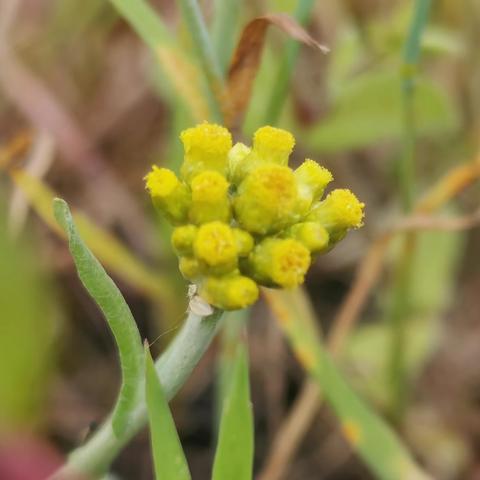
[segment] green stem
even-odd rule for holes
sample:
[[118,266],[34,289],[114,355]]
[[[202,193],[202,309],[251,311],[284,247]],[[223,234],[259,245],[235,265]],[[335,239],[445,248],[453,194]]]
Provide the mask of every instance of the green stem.
[[220,121],[222,120],[221,100],[222,96],[224,79],[221,67],[214,49],[199,6],[197,0],[179,0],[183,13],[186,22],[191,35],[194,46],[196,49],[203,65],[212,97],[210,101],[212,107],[215,120]]
[[408,382],[406,366],[407,332],[410,309],[409,301],[411,293],[410,289],[414,259],[415,243],[416,237],[412,234],[407,234],[403,239],[400,255],[395,270],[394,283],[390,308],[389,319],[391,330],[391,346],[389,350],[388,375],[390,385],[391,403],[391,417],[395,423],[400,424],[404,416],[408,402]]
[[[407,346],[406,337],[408,325],[410,288],[415,248],[415,234],[407,234],[403,240],[402,250],[396,266],[390,307],[387,316],[391,326],[391,344],[387,365],[389,382],[391,386],[391,411],[393,419],[398,423],[402,421],[408,399],[408,381],[406,367],[406,350]],[[428,20],[432,0],[417,0],[405,46],[403,57],[402,83],[404,138],[404,150],[398,161],[397,167],[403,211],[407,213],[412,210],[415,190],[415,153],[416,147],[415,102],[415,78],[421,51],[421,37]]]
[[[294,66],[297,58],[300,46],[299,42],[294,40],[289,40],[286,42],[284,54],[278,69],[276,80],[273,84],[269,102],[267,106],[264,124],[274,125],[277,123],[286,99]],[[306,24],[311,14],[316,0],[299,0],[294,15],[295,19],[302,25]]]
[[[171,400],[185,382],[203,355],[215,334],[223,312],[218,311],[212,315],[204,318],[192,313],[188,315],[184,325],[169,347],[156,362],[155,366],[167,399]],[[120,451],[135,434],[146,424],[147,416],[144,395],[138,401],[133,411],[130,423],[121,436],[116,437],[112,428],[111,418],[107,419],[97,432],[83,445],[71,453],[66,464],[52,476],[50,480],[66,480],[83,476],[97,478],[102,476],[107,471],[110,464]]]
[[421,37],[428,20],[431,4],[431,0],[417,0],[413,16],[405,46],[403,57],[402,80],[402,90],[404,110],[404,152],[402,157],[400,157],[398,168],[399,179],[401,187],[403,208],[407,212],[411,210],[413,202],[415,178],[414,170],[415,160],[415,146],[416,138],[414,100],[415,100],[415,79],[421,51]]

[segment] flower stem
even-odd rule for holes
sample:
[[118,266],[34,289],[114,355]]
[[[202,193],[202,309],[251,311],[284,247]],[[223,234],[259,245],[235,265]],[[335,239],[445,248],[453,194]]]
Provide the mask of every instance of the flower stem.
[[[395,269],[394,282],[392,290],[392,300],[387,315],[391,328],[391,346],[387,363],[388,375],[391,387],[391,411],[393,418],[397,423],[401,422],[408,399],[407,373],[405,364],[406,360],[406,336],[410,311],[409,306],[410,289],[416,243],[415,233],[407,233],[403,239],[402,249]],[[415,156],[416,142],[415,109],[415,79],[421,51],[421,37],[428,20],[432,0],[416,0],[412,19],[404,50],[402,76],[403,114],[404,136],[404,150],[397,163],[397,169],[403,210],[407,213],[411,211],[414,200],[415,186]]]
[[[217,311],[208,317],[201,317],[190,312],[182,328],[171,344],[156,362],[155,366],[167,399],[171,400],[188,378],[194,368],[200,360],[215,334],[223,312]],[[105,474],[114,458],[127,443],[145,424],[147,420],[147,413],[143,395],[138,401],[134,409],[131,420],[122,436],[116,437],[112,429],[111,416],[107,419],[97,432],[83,445],[71,453],[66,464],[52,476],[50,480],[64,480],[77,478],[81,476],[97,478]]]

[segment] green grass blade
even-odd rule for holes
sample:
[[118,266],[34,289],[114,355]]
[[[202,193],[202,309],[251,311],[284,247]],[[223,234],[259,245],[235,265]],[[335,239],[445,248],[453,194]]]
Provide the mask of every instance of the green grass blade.
[[155,478],[158,480],[190,480],[191,477],[187,463],[163,389],[156,372],[154,363],[147,345],[145,347],[145,361],[146,399],[150,429],[152,451],[155,470]]
[[96,302],[102,311],[113,333],[119,352],[122,375],[122,383],[112,419],[113,430],[117,436],[121,435],[127,426],[130,412],[136,403],[140,381],[143,377],[143,353],[140,335],[130,310],[121,293],[114,283],[80,237],[75,226],[68,204],[60,199],[55,199],[53,204],[55,217],[67,234],[70,248],[80,279],[91,296]]
[[[281,60],[275,82],[273,84],[265,115],[264,124],[276,125],[279,118],[288,93],[291,78],[300,47],[299,41],[290,39],[286,43],[284,50],[283,56]],[[315,0],[298,0],[294,16],[300,25],[306,25],[315,4]]]
[[216,450],[212,480],[252,480],[254,436],[252,407],[250,401],[249,372],[247,351],[244,343],[240,342],[237,346],[236,357],[232,365],[231,380],[224,399],[221,419],[218,445]]
[[428,478],[414,462],[405,446],[384,421],[366,404],[361,400],[348,384],[326,351],[322,342],[314,330],[310,319],[302,315],[296,315],[290,306],[297,303],[295,299],[296,293],[285,291],[270,291],[267,297],[275,313],[281,327],[299,361],[320,387],[327,401],[339,418],[345,438],[379,478],[385,480],[399,479],[424,480]]
[[222,70],[215,51],[201,11],[197,0],[179,0],[188,30],[192,38],[192,42],[200,59],[208,82],[210,98],[209,99],[214,120],[220,122],[222,121],[222,111],[221,102],[223,97],[224,81]]
[[117,10],[130,24],[137,33],[148,46],[154,50],[161,44],[173,44],[173,39],[168,29],[164,24],[157,12],[146,2],[142,0],[110,0]]
[[212,41],[222,71],[225,75],[235,44],[235,37],[238,33],[238,24],[240,13],[241,2],[238,0],[215,0],[215,14],[212,27]]
[[[205,94],[201,82],[201,73],[197,67],[185,53],[177,45],[175,39],[154,9],[145,0],[110,0],[112,4],[124,19],[128,22],[141,38],[153,51],[161,66],[169,85],[190,109],[192,115],[197,122],[210,118],[210,109],[208,103],[204,100]],[[172,98],[169,94],[167,99]]]

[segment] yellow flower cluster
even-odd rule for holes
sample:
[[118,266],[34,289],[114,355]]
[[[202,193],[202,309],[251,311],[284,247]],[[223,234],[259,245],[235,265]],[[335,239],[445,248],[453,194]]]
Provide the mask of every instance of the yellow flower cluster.
[[258,129],[254,135],[252,149],[241,143],[233,145],[230,132],[222,126],[204,123],[181,133],[185,155],[179,178],[171,170],[154,166],[146,178],[146,186],[158,211],[175,227],[171,240],[179,259],[179,268],[184,277],[198,286],[200,296],[213,306],[227,310],[243,308],[252,304],[258,299],[258,285],[281,288],[290,288],[301,284],[314,256],[329,250],[346,235],[348,230],[362,226],[364,204],[358,201],[353,193],[345,189],[332,190],[322,201],[324,189],[334,179],[329,171],[309,158],[293,171],[287,164],[295,142],[294,137],[287,131],[267,126]]

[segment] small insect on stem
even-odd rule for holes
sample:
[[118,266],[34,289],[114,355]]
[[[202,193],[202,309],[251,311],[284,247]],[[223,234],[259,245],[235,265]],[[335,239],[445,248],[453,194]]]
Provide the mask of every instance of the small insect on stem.
[[198,287],[194,284],[190,284],[188,287],[187,296],[189,299],[189,310],[195,314],[203,317],[211,315],[214,311],[213,307],[197,294]]

